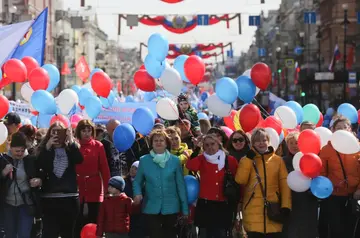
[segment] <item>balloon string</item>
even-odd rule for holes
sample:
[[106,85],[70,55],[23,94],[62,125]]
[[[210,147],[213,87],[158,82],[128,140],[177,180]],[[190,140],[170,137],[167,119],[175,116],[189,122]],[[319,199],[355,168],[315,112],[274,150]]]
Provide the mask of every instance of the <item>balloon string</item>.
[[[265,112],[264,115],[265,113],[265,118],[266,118],[271,115],[267,112],[267,110],[263,108],[259,102],[254,98],[253,101],[256,102],[257,106]],[[275,119],[274,121],[275,123],[282,128],[283,128],[283,125],[278,123]],[[278,113],[277,115],[280,119],[281,123],[283,121],[280,115]]]
[[[165,90],[162,85],[159,85],[159,86],[161,89],[163,93],[165,98],[166,98]],[[185,123],[180,117],[179,115],[178,119],[185,127],[186,129],[186,125]],[[191,126],[190,124],[190,129],[187,130],[193,138],[194,137],[195,137],[191,130]],[[172,108],[175,113],[176,113],[176,110],[171,103],[169,103],[171,108]],[[178,113],[180,113],[179,111],[178,109]],[[190,107],[190,104],[189,105]],[[191,122],[190,123],[191,125]]]

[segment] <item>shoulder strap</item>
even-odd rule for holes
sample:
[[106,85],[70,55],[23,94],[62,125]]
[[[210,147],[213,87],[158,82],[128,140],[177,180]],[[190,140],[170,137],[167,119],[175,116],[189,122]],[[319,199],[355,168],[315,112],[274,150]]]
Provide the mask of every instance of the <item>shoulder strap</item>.
[[226,154],[225,161],[225,169],[227,173],[229,171],[228,158]]
[[336,151],[337,156],[339,160],[342,170],[345,182],[347,185],[348,187],[348,180],[344,166],[340,155],[338,151]]
[[259,172],[255,162],[255,160],[253,160],[253,165],[256,175],[256,177],[258,181],[262,195],[265,203],[267,203],[267,199],[265,195],[265,191],[262,183],[261,178],[259,174]]

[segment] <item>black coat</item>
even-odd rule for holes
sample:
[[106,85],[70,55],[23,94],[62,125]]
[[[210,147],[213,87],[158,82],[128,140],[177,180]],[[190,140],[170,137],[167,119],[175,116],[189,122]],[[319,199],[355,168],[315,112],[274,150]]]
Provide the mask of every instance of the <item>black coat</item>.
[[43,170],[44,176],[42,188],[42,192],[47,193],[78,193],[76,166],[77,164],[81,164],[84,160],[78,146],[74,143],[66,148],[66,153],[69,161],[68,167],[61,178],[56,177],[52,170],[54,169],[53,165],[55,157],[55,153],[54,149],[48,150],[45,148],[41,148],[38,157],[38,165]]
[[[304,192],[300,193],[292,191],[292,208],[289,219],[287,221],[284,225],[282,235],[283,238],[317,238],[317,228],[318,220],[317,222],[318,212],[318,201],[316,197],[309,191]],[[286,166],[289,173],[294,170],[292,163],[293,155],[289,155],[284,157],[283,158]]]

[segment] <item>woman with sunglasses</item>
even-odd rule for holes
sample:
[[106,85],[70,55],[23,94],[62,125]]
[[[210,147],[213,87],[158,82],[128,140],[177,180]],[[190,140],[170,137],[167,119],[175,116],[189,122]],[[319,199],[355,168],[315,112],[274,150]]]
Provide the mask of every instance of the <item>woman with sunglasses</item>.
[[239,162],[241,158],[245,157],[250,148],[250,143],[249,139],[245,133],[241,130],[240,130],[233,132],[229,139],[227,146],[227,149],[230,155],[236,158],[238,162]]

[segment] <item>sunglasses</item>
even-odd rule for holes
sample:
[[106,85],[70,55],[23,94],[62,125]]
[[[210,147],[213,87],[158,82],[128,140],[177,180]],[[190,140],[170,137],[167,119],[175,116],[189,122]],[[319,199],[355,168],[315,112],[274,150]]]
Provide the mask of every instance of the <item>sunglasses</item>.
[[245,139],[243,138],[235,138],[231,141],[234,143],[240,142],[240,143],[245,141]]

